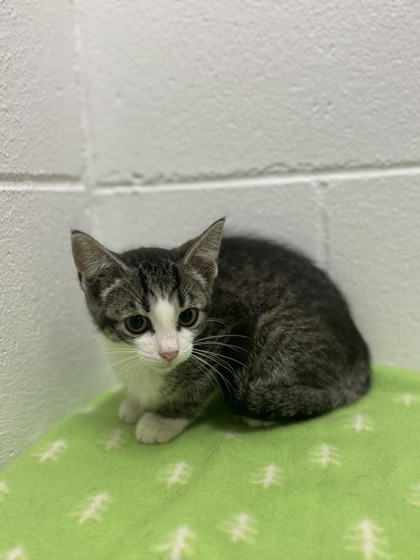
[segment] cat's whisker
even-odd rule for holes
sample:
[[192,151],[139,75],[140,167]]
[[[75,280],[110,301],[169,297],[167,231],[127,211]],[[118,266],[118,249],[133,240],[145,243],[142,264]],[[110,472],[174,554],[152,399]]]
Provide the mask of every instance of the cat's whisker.
[[252,337],[246,335],[234,334],[220,334],[219,332],[219,334],[207,336],[201,339],[196,339],[196,342],[203,340],[217,339],[220,338],[234,338],[232,337],[251,339]]
[[141,355],[137,352],[133,352],[132,354],[119,359],[113,362],[111,358],[107,358],[111,361],[111,365],[114,367],[122,366],[122,369],[118,368],[118,375],[123,376],[121,375],[126,375],[128,371],[134,370],[134,369],[143,367],[147,365],[147,360],[142,359]]
[[142,364],[137,359],[133,359],[133,361],[127,364],[126,365],[122,370],[118,370],[118,374],[120,378],[124,379],[124,377],[126,377],[133,371],[139,368]]
[[118,359],[114,361],[110,360],[110,361],[113,366],[134,361],[138,361],[138,356],[136,355],[137,356],[132,355],[134,356],[127,356],[123,358]]
[[117,366],[121,364],[126,363],[132,360],[136,360],[137,358],[137,356],[130,356],[114,361],[110,359],[109,360],[112,366]]
[[[200,351],[199,355],[203,360],[206,356],[216,364],[227,370],[238,383],[239,379],[239,378],[238,374],[230,364],[224,361],[221,357],[217,355],[213,355],[211,356],[206,353],[201,353]],[[227,383],[228,381],[224,375],[223,378]]]
[[245,351],[242,347],[225,343],[218,341],[219,342],[212,341],[208,341],[204,339],[202,340],[196,340],[193,342],[197,343],[198,348],[202,345],[211,346],[213,347],[222,346],[235,350],[240,351]]
[[[216,347],[220,345],[226,347],[230,348],[235,351],[239,352],[245,349],[241,346],[230,343],[231,335],[215,335],[213,336],[209,336],[202,338],[196,338],[194,341],[194,345],[199,347],[204,345]],[[229,339],[229,342],[222,342],[227,339]]]
[[[209,364],[204,360],[195,355],[191,355],[189,359],[190,360],[196,364],[196,367],[206,375],[210,375],[211,379],[213,379],[216,383],[222,393],[223,393],[223,390],[217,377],[213,372],[208,369],[208,367],[212,368],[213,369],[218,373],[216,368],[215,368]],[[205,364],[203,365],[207,367],[203,367],[199,364]],[[225,382],[229,383],[226,379]],[[233,386],[231,386],[232,388],[233,390]]]
[[[197,353],[193,354],[195,358],[200,360],[207,366],[213,369],[216,373],[216,374],[220,374],[219,370],[214,366],[206,359],[204,359],[208,356],[204,353],[199,353],[199,355],[197,355]],[[237,379],[235,371],[228,365],[230,364],[223,364],[213,357],[209,357],[211,361],[212,360],[217,364],[221,365],[222,367],[226,367],[227,370],[231,372],[234,379]],[[223,379],[226,383],[230,385],[233,390],[235,388],[234,387],[226,377],[223,377]]]
[[[224,368],[229,372],[232,374],[233,379],[234,379],[238,382],[240,381],[240,377],[239,373],[231,363],[227,362],[223,356],[216,354],[211,354],[210,353],[209,358],[217,363],[223,368]],[[244,363],[238,362],[238,364],[242,367],[246,367]]]
[[242,366],[242,367],[246,367],[246,364],[230,356],[222,355],[215,352],[203,349],[198,349],[195,349],[210,356],[217,358],[221,360],[229,360],[238,364]]
[[206,322],[210,322],[219,323],[225,326],[227,326],[227,322],[217,318],[207,317],[206,320]]
[[[222,354],[223,349],[218,350],[220,349],[209,350],[209,349],[198,346],[194,348],[196,351],[209,356],[214,357],[225,360],[227,360],[233,364],[237,364],[242,367],[246,367],[246,364],[242,361],[233,357],[233,356]],[[213,348],[212,345],[211,348]]]
[[104,353],[107,354],[115,354],[119,353],[128,354],[137,354],[138,352],[138,351],[134,349],[132,350],[110,350],[104,349]]
[[[231,373],[232,377],[236,380],[238,380],[238,376],[237,373],[232,366],[228,363],[224,361],[220,355],[213,353],[213,356],[208,352],[204,350],[197,350],[193,353],[196,357],[200,357],[203,361],[204,360],[206,364],[212,367],[219,373],[220,373],[216,367],[212,366],[211,361],[218,365],[224,368]],[[228,380],[224,378],[227,383]]]
[[119,349],[118,350],[108,349],[104,348],[104,353],[108,358],[110,361],[115,355],[118,359],[122,354],[123,357],[127,357],[138,356],[139,355],[138,350],[139,349],[129,349],[125,350]]

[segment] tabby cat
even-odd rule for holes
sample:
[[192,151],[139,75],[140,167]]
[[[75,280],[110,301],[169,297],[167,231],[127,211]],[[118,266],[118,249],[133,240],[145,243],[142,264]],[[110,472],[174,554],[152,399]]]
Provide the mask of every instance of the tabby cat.
[[355,400],[367,391],[370,383],[369,351],[354,323],[344,298],[326,274],[301,255],[275,243],[246,237],[222,238],[224,218],[213,223],[204,233],[174,249],[141,248],[118,254],[107,249],[90,236],[79,231],[72,231],[73,255],[89,312],[104,341],[107,353],[113,368],[126,387],[127,397],[120,406],[119,417],[124,422],[136,424],[135,432],[137,440],[145,443],[166,442],[177,436],[202,413],[211,398],[219,391],[233,411],[253,427],[321,415]]

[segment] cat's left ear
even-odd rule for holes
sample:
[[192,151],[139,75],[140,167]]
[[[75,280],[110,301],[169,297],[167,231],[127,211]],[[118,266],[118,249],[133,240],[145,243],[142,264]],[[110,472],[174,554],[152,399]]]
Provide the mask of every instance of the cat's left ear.
[[217,275],[217,260],[220,248],[225,218],[222,218],[214,223],[199,236],[187,242],[177,249],[183,256],[183,263],[195,266],[202,271],[206,271],[205,275],[211,280],[215,279]]

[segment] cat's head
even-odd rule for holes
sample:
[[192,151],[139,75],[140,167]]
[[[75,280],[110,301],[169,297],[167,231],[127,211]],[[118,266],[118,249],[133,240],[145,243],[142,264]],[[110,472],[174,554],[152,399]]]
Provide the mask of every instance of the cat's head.
[[84,292],[88,309],[96,326],[107,337],[113,341],[128,344],[137,351],[139,359],[149,366],[164,370],[171,369],[190,357],[194,340],[203,328],[208,310],[214,281],[217,275],[217,261],[224,223],[223,218],[213,224],[199,236],[174,249],[141,248],[120,254],[110,251],[90,236],[80,231],[72,231],[72,249],[81,287]]

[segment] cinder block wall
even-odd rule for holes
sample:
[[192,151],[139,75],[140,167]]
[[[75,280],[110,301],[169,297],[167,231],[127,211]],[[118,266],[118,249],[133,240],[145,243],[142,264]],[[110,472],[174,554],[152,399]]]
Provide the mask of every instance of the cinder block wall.
[[227,232],[246,232],[286,242],[310,255],[335,278],[348,297],[358,323],[370,343],[375,361],[419,369],[420,293],[417,286],[420,275],[420,65],[420,4],[407,0],[354,3],[260,0],[234,0],[225,3],[161,0],[130,2],[84,0],[65,4],[49,1],[40,6],[19,0],[0,5],[0,129],[1,326],[0,464],[8,461],[54,421],[108,384],[112,378],[99,352],[76,281],[69,251],[68,231],[72,226],[91,232],[116,251],[142,244],[172,245],[193,236],[221,215],[227,215]]

